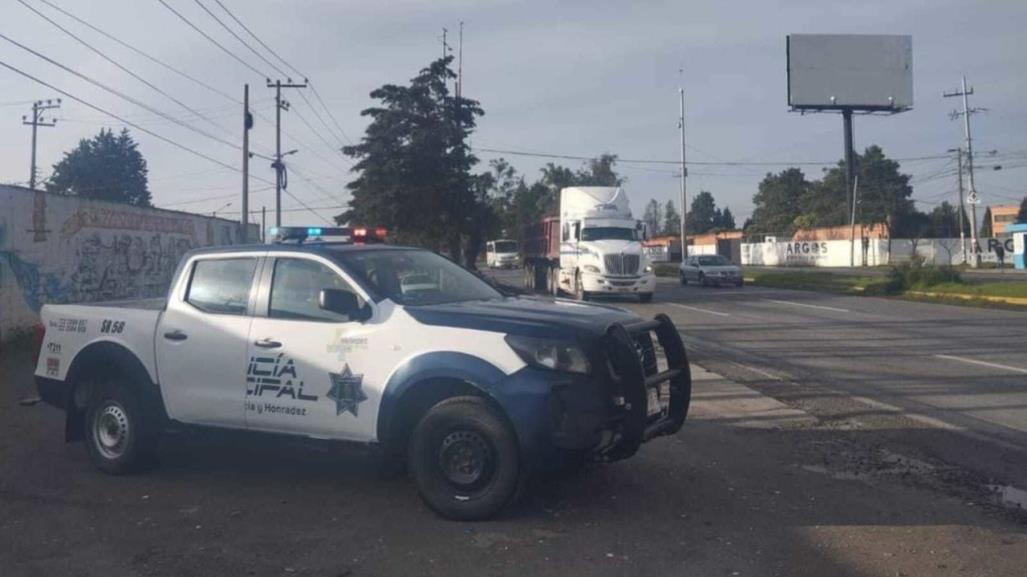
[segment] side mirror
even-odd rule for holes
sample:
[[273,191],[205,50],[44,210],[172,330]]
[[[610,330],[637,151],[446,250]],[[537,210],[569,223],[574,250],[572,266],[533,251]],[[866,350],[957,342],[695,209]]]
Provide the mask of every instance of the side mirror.
[[370,308],[362,307],[358,298],[355,294],[349,291],[338,289],[322,289],[319,294],[319,307],[324,310],[347,316],[353,320],[366,320],[370,312]]

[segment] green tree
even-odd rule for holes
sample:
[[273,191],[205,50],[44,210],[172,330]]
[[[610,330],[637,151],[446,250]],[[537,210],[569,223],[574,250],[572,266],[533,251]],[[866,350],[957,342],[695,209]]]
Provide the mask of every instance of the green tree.
[[690,234],[702,234],[708,232],[716,226],[718,217],[718,212],[715,201],[711,193],[707,191],[701,191],[693,198],[690,209],[686,218],[687,232]]
[[733,214],[729,207],[725,207],[718,215],[715,227],[720,230],[735,230],[736,224]]
[[576,178],[576,186],[602,186],[606,187],[621,186],[625,180],[616,172],[615,167],[618,157],[614,154],[605,153],[596,158],[586,161],[584,166],[577,171]]
[[337,223],[360,222],[388,226],[400,242],[417,244],[448,252],[452,258],[471,265],[481,244],[473,239],[482,235],[480,219],[488,198],[479,176],[470,174],[478,159],[470,152],[467,141],[483,111],[476,101],[451,95],[446,84],[456,76],[450,68],[452,57],[445,57],[431,63],[405,86],[387,84],[371,92],[370,97],[381,104],[361,112],[371,120],[360,143],[342,148],[343,152],[357,160],[353,170],[358,176],[346,186],[353,193],[348,209],[336,217]]
[[[904,228],[908,226],[921,226],[922,218],[908,218],[915,210],[911,197],[913,188],[909,185],[910,176],[901,173],[899,163],[886,157],[880,147],[872,145],[856,158],[856,167],[859,204],[857,210],[857,222],[868,225],[886,223],[892,238],[913,237],[925,231]],[[849,224],[851,216],[845,178],[846,164],[842,161],[825,173],[823,179],[813,187],[807,195],[802,208],[804,213],[812,217],[815,226],[835,226]]]
[[811,184],[799,168],[789,168],[777,174],[768,173],[760,183],[757,192],[753,198],[754,208],[751,225],[746,229],[753,233],[776,234],[793,234],[796,219],[801,213],[801,204],[811,188]]
[[979,238],[989,238],[993,236],[991,207],[989,206],[985,210],[979,233]]
[[1027,196],[1025,196],[1020,205],[1016,220],[1017,223],[1027,223]]
[[673,200],[668,200],[664,208],[664,221],[662,234],[669,235],[680,236],[680,232],[681,216],[676,209]]
[[[955,238],[959,237],[959,207],[956,207],[944,200],[940,205],[937,206],[927,215],[930,223],[927,236],[935,238]],[[964,235],[969,235],[970,232],[968,219],[964,216],[963,221]]]
[[76,148],[64,154],[63,158],[53,167],[53,174],[45,184],[47,192],[80,196],[86,198],[123,203],[136,206],[151,206],[151,195],[148,189],[147,164],[127,129],[123,129],[116,137],[110,129],[102,129],[94,138],[81,140]]
[[660,205],[655,199],[651,199],[646,205],[643,213],[642,220],[646,225],[651,235],[661,234],[663,226],[662,217],[662,210]]

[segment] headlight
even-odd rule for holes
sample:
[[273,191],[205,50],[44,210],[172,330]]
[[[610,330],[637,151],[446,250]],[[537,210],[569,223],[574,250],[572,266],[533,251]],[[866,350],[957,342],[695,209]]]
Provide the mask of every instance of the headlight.
[[582,349],[574,344],[562,341],[513,335],[509,335],[504,339],[518,355],[528,364],[537,367],[560,371],[587,374],[590,368],[588,361]]
[[582,267],[585,271],[589,273],[593,273],[597,274],[600,273],[600,269],[596,265],[587,264]]
[[645,273],[652,273],[654,269],[652,265],[651,264],[647,264],[643,269]]

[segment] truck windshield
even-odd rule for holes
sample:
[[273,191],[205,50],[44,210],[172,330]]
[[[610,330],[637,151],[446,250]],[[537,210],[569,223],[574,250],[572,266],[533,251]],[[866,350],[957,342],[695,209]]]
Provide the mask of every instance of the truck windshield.
[[494,244],[494,252],[499,253],[513,253],[517,252],[517,243],[514,241],[496,241]]
[[613,240],[636,240],[635,229],[631,228],[617,227],[587,227],[581,230],[581,240],[586,241]]
[[366,250],[338,252],[336,257],[344,267],[380,294],[402,305],[425,305],[502,298],[501,294],[476,276],[450,261],[434,253],[423,250]]

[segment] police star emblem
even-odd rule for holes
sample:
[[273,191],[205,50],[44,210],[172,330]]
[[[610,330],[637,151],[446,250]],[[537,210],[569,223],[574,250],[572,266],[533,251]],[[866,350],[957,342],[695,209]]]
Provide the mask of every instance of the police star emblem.
[[358,416],[358,405],[368,397],[362,390],[362,374],[353,374],[347,363],[340,373],[330,373],[331,386],[326,396],[330,399],[335,401],[337,416],[345,412],[351,413],[354,417]]

